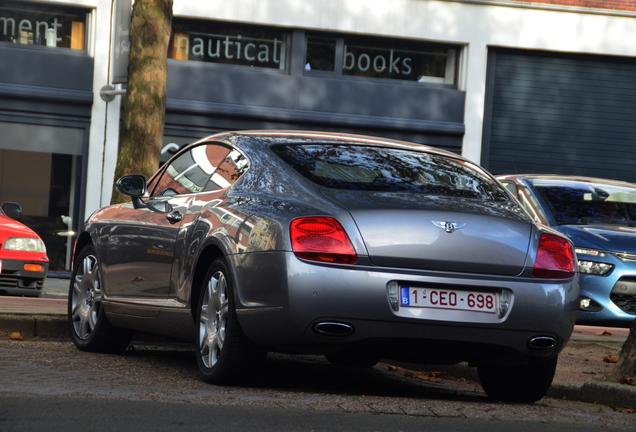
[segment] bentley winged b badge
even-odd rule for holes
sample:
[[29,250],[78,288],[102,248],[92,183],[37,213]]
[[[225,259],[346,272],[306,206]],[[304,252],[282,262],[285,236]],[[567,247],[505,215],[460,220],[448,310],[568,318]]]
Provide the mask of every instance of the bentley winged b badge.
[[456,230],[463,228],[466,224],[466,223],[461,224],[461,223],[452,222],[446,221],[431,221],[434,225],[441,229],[442,229],[448,233],[452,233]]

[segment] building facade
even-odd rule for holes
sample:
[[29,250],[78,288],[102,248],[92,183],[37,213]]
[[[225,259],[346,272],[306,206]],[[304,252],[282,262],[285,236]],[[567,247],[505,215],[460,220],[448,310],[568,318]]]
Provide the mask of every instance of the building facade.
[[[343,131],[402,139],[455,151],[496,173],[538,172],[600,176],[636,182],[630,158],[636,150],[636,43],[636,1],[568,1],[304,0],[236,0],[232,2],[174,0],[174,20],[169,52],[168,92],[164,144],[183,144],[217,131],[243,129],[301,129]],[[126,55],[125,30],[118,13],[130,5],[130,0],[0,0],[0,201],[20,202],[26,220],[47,242],[52,270],[69,269],[72,232],[87,215],[110,201],[116,157],[122,101],[122,95],[99,95],[104,86],[121,89],[121,57]]]

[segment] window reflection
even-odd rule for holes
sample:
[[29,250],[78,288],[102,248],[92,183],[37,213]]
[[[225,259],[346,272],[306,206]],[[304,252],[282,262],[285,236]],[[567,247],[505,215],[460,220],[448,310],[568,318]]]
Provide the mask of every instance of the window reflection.
[[196,193],[221,189],[229,187],[244,173],[248,166],[247,161],[243,155],[239,152],[220,145],[207,144],[195,147],[182,154],[170,162],[163,173],[157,178],[155,183],[148,186],[152,196],[159,196]]
[[429,153],[381,147],[326,145],[301,145],[275,146],[271,149],[303,176],[322,186],[338,189],[386,192],[411,192],[442,196],[448,196],[503,201],[507,200],[507,196],[503,190],[478,167],[467,162]]

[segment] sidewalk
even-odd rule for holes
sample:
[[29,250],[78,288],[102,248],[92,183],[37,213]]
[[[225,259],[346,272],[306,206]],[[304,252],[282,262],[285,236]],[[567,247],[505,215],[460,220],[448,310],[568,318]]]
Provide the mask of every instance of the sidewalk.
[[[603,377],[613,367],[613,363],[603,362],[604,358],[610,356],[617,357],[630,329],[581,326],[576,326],[568,344],[560,355],[555,378],[547,397],[597,403],[617,407],[636,409],[636,387],[603,381]],[[46,278],[42,298],[33,298],[0,296],[0,337],[6,337],[13,332],[17,332],[26,337],[45,337],[68,338],[67,309],[67,301],[70,279],[60,278]],[[475,368],[470,368],[465,364],[448,366],[403,365],[408,368],[426,370],[438,370],[458,378],[478,380]]]

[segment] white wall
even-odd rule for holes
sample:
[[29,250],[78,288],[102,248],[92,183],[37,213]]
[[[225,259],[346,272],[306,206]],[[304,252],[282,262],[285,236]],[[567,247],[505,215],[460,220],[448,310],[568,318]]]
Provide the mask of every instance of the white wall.
[[71,4],[92,9],[92,13],[87,44],[88,55],[94,59],[93,102],[91,113],[91,123],[89,135],[88,163],[86,192],[85,215],[87,216],[97,208],[109,204],[112,187],[118,145],[119,115],[119,96],[111,103],[104,102],[100,97],[99,92],[102,86],[110,83],[110,52],[111,30],[111,17],[114,0],[48,0],[49,3]]
[[488,46],[492,46],[555,51],[627,56],[636,56],[636,45],[632,37],[636,32],[636,16],[616,16],[543,10],[516,7],[444,1],[408,0],[210,0],[203,2],[188,0],[174,0],[173,10],[175,15],[318,29],[430,40],[466,44],[460,81],[461,90],[466,90],[466,110],[465,114],[466,132],[463,143],[463,155],[476,162],[480,161]]

